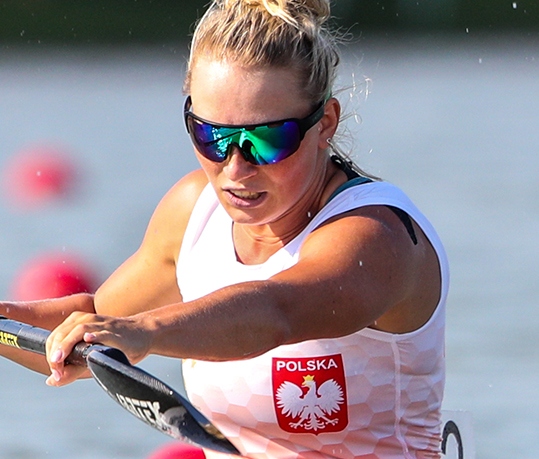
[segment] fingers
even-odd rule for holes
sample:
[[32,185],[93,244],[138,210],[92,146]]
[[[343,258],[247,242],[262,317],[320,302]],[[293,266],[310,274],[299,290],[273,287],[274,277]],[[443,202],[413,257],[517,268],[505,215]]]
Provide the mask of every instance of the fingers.
[[62,374],[55,370],[51,370],[51,374],[46,380],[46,384],[50,386],[59,387],[69,384],[80,378],[89,376],[89,372],[86,368],[73,365],[66,365]]
[[97,336],[95,333],[85,332],[83,336],[83,340],[87,343],[91,344],[97,342]]
[[70,383],[84,375],[85,368],[67,364],[67,360],[75,345],[83,341],[89,344],[99,343],[108,346],[119,348],[125,353],[131,362],[138,362],[148,354],[150,347],[149,335],[143,331],[135,318],[122,318],[103,316],[91,313],[74,312],[65,321],[52,331],[46,343],[46,354],[51,373],[50,377],[46,381],[49,386],[61,386]]
[[46,354],[51,374],[46,383],[52,386],[61,386],[72,382],[82,376],[85,372],[85,368],[74,365],[67,365],[66,360],[77,343],[84,341],[91,343],[96,342],[97,338],[97,334],[94,330],[102,319],[94,314],[77,312],[72,314],[60,325],[56,329],[52,331],[46,343]]

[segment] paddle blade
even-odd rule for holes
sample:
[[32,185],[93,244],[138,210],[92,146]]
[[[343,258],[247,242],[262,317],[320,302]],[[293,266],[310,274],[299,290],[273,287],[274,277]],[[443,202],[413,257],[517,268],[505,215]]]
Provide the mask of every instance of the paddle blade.
[[203,416],[186,399],[162,382],[139,368],[121,362],[99,351],[91,351],[87,357],[87,365],[95,379],[108,394],[118,403],[135,416],[161,432],[183,442],[225,453],[240,455],[239,451]]

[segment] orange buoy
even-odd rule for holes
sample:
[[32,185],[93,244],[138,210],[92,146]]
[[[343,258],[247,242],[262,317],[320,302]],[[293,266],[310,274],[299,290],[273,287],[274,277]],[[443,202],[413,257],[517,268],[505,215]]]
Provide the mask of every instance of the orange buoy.
[[205,459],[205,454],[201,448],[183,443],[178,442],[176,443],[170,443],[165,445],[154,452],[146,459]]
[[4,195],[10,203],[16,207],[25,209],[38,207],[47,203],[67,197],[74,189],[76,170],[75,166],[69,154],[63,149],[51,146],[35,146],[18,152],[7,163],[4,169],[2,180]]
[[16,276],[12,286],[12,298],[17,301],[29,301],[48,298],[54,298],[85,292],[93,293],[97,287],[96,277],[88,265],[76,256],[62,252],[42,254],[28,261]]

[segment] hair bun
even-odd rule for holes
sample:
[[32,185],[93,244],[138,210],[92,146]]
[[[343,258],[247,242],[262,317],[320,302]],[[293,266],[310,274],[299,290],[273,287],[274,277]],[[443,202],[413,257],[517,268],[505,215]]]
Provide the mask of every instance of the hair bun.
[[314,21],[317,25],[321,26],[329,19],[331,10],[329,0],[224,0],[225,7],[230,7],[237,6],[238,3],[242,3],[246,6],[257,7],[267,11],[270,15],[280,18],[297,27],[308,22]]

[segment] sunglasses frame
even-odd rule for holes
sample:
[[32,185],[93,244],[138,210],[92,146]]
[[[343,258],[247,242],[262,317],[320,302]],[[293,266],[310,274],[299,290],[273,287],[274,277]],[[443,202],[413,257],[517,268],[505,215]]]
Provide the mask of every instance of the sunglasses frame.
[[[193,141],[193,135],[190,131],[188,118],[190,117],[197,122],[205,124],[213,128],[237,129],[239,131],[251,131],[261,127],[275,127],[289,122],[297,124],[299,135],[298,144],[294,150],[286,156],[278,160],[271,163],[261,163],[255,158],[253,154],[245,150],[236,142],[231,142],[228,147],[228,151],[221,161],[218,161],[205,155],[203,152],[199,151],[202,156],[214,162],[224,162],[230,155],[230,147],[235,146],[240,150],[244,158],[249,162],[256,165],[274,164],[283,160],[294,154],[299,148],[300,144],[308,130],[321,120],[324,115],[325,101],[320,102],[315,110],[304,118],[289,118],[257,124],[243,125],[238,125],[222,124],[209,121],[196,115],[190,110],[192,105],[191,96],[187,96],[184,106],[184,120],[187,131],[190,135],[191,140]],[[196,143],[193,142],[196,148]],[[213,142],[207,142],[208,144]]]

